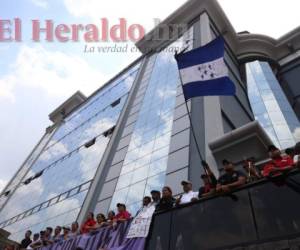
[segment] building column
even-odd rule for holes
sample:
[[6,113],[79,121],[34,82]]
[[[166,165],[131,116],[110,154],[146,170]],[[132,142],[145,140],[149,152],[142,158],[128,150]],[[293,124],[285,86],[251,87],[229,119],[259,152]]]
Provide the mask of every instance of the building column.
[[[205,156],[206,160],[216,175],[218,172],[218,168],[216,164],[215,160],[210,149],[209,150],[208,144],[215,139],[223,135],[224,134],[222,117],[221,113],[220,96],[205,96],[204,99],[204,119],[205,141]],[[212,38],[210,27],[210,22],[207,13],[203,13],[200,17],[200,30],[201,34],[200,38],[201,42],[201,46],[203,46],[210,42]]]

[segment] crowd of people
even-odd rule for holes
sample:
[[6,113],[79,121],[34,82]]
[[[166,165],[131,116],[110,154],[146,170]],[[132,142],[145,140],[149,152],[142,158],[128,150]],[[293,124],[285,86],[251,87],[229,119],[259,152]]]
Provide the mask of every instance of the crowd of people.
[[[198,191],[194,191],[192,183],[186,179],[181,182],[183,190],[182,194],[176,198],[173,196],[172,189],[167,186],[163,187],[161,191],[157,190],[151,190],[151,196],[145,196],[142,201],[142,205],[137,215],[144,207],[155,206],[155,211],[159,211],[171,209],[174,207],[193,202],[206,197],[219,194],[225,194],[229,193],[233,190],[242,186],[248,182],[254,181],[263,178],[270,178],[278,176],[300,166],[300,159],[298,156],[300,153],[300,143],[293,148],[287,149],[284,154],[274,145],[269,146],[268,153],[271,160],[269,161],[260,168],[255,165],[255,161],[252,157],[244,161],[242,170],[237,170],[233,162],[225,159],[222,161],[224,173],[217,179],[210,167],[205,161],[201,161],[205,172],[201,177],[203,184]],[[63,227],[57,226],[54,230],[49,227],[37,234],[32,235],[30,230],[26,232],[25,236],[20,245],[20,249],[34,249],[60,242],[76,236],[80,234],[91,234],[98,231],[101,227],[114,226],[121,222],[131,219],[132,215],[127,210],[125,204],[117,203],[117,213],[110,210],[106,217],[103,213],[97,214],[96,218],[91,211],[84,222],[80,227],[78,222],[73,222],[71,227]]]
[[118,202],[117,207],[118,212],[116,215],[114,211],[109,211],[107,217],[101,213],[97,214],[96,219],[93,212],[89,212],[85,221],[80,227],[76,221],[71,224],[71,227],[66,227],[56,226],[54,230],[50,227],[47,227],[45,230],[35,234],[34,234],[32,238],[32,233],[29,229],[25,234],[25,238],[21,241],[20,245],[20,249],[35,249],[64,241],[77,236],[81,234],[89,234],[95,232],[101,228],[107,226],[113,226],[120,222],[128,220],[132,217],[130,213],[126,210],[126,205]]

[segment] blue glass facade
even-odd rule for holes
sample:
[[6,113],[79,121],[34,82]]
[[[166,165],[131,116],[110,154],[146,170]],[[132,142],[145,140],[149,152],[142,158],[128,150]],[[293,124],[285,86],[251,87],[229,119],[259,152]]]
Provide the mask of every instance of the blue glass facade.
[[134,128],[129,145],[111,202],[110,209],[114,210],[118,202],[122,202],[126,204],[129,210],[133,215],[140,208],[142,198],[146,195],[150,195],[150,191],[154,189],[159,191],[164,186],[165,180],[173,120],[177,91],[177,86],[180,85],[177,64],[174,58],[174,48],[180,48],[188,46],[191,48],[192,44],[188,45],[183,42],[192,40],[193,30],[192,27],[182,38],[172,44],[160,53],[152,55],[150,59],[141,82],[141,88],[148,81],[147,88],[142,103]]
[[294,146],[297,139],[296,130],[300,127],[300,123],[281,88],[270,66],[267,62],[254,61],[246,64],[248,91],[249,98],[256,120],[258,120],[275,144],[282,149],[289,147]]
[[[64,120],[64,121],[58,128],[38,158],[32,165],[30,169],[22,181],[26,180],[43,170],[42,176],[33,180],[28,185],[20,184],[0,213],[0,217],[1,227],[12,233],[12,238],[19,241],[29,227],[33,232],[38,232],[47,226],[67,225],[76,219],[83,203],[87,192],[110,139],[110,136],[106,132],[115,126],[122,110],[140,65],[139,64],[134,66],[99,91],[90,98],[74,112]],[[84,145],[96,137],[95,143],[88,148]]]
[[17,187],[28,171],[32,164],[37,158],[47,144],[54,132],[54,129],[52,132],[46,133],[36,147],[30,155],[26,160],[14,177],[11,181],[7,186],[3,192],[9,192],[9,194],[5,196],[1,196],[0,199],[0,212],[5,203],[6,202]]

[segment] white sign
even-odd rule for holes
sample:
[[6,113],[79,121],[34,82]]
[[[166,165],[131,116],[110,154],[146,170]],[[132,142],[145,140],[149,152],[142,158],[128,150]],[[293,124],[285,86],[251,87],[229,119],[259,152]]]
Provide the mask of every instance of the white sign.
[[148,207],[143,207],[143,208],[132,221],[127,235],[126,238],[146,238],[148,235],[153,214],[155,211],[155,207],[156,206],[152,205]]

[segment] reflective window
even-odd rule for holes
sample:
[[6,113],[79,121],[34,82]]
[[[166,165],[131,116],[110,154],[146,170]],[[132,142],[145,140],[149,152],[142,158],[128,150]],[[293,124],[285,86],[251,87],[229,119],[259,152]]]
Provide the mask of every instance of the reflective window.
[[10,191],[9,195],[0,197],[0,211],[7,200],[18,186],[21,181],[24,177],[24,176],[43,149],[46,145],[53,134],[55,130],[54,130],[50,132],[44,135],[44,136],[31,154],[14,177],[9,184],[2,193],[7,192],[5,191]]
[[[88,183],[78,189],[79,186],[94,178],[95,173],[104,153],[110,138],[103,135],[107,130],[115,126],[127,98],[127,97],[140,65],[136,65],[120,76],[110,84],[100,90],[91,97],[79,108],[67,118],[54,134],[48,144],[30,170],[27,174],[24,180],[43,170],[43,174],[38,178],[33,180],[27,185],[20,185],[16,190],[14,194],[0,213],[0,222],[4,221],[33,208],[36,213],[28,216],[17,222],[6,227],[5,229],[12,232],[12,238],[15,239],[19,234],[23,235],[25,230],[34,225],[33,232],[38,232],[46,226],[53,226],[71,223],[77,216],[86,193],[90,183]],[[89,147],[85,147],[86,143],[91,141],[95,137],[95,143]],[[42,204],[39,213],[36,207],[38,204]],[[57,197],[57,200],[52,198]]]
[[59,225],[64,226],[70,226],[71,223],[76,220],[86,194],[86,191],[76,195],[62,203],[58,203],[43,210],[37,213],[33,213],[27,217],[8,226],[5,229],[10,232],[14,235],[14,239],[18,241],[22,240],[26,231],[30,229],[30,230],[34,232],[38,232],[48,226],[55,228],[55,226]]
[[172,124],[177,92],[177,87],[179,83],[179,77],[177,65],[174,56],[174,47],[182,48],[188,46],[190,49],[192,44],[188,45],[182,41],[191,40],[192,34],[192,28],[180,39],[158,54],[153,55],[149,58],[150,62],[154,62],[153,67],[145,70],[151,73],[144,75],[142,81],[149,77],[147,88],[131,138],[127,153],[125,157],[121,171],[111,203],[110,209],[115,209],[117,203],[122,202],[126,204],[130,212],[134,214],[141,205],[141,201],[144,195],[150,195],[151,188],[160,190],[164,186],[165,173],[167,166],[167,158],[171,137]]
[[282,149],[293,146],[300,138],[297,132],[300,128],[299,122],[295,114],[281,88],[268,63],[264,62],[255,61],[246,64],[248,90],[248,94],[252,109],[256,119],[266,131],[275,144]]

